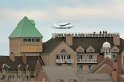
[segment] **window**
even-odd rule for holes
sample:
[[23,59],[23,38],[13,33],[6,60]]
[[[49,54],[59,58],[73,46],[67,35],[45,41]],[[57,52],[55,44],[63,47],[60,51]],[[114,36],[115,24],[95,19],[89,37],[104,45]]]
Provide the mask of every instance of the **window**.
[[66,53],[66,51],[67,50],[63,49],[62,48],[61,53]]
[[23,42],[40,42],[40,38],[25,38],[24,37]]
[[36,42],[35,41],[32,37],[32,42]]
[[67,55],[67,59],[70,59],[70,55]]
[[27,39],[23,39],[23,42],[27,42],[28,40]]
[[78,53],[77,55],[77,59],[82,59],[83,57],[82,53]]
[[80,73],[81,73],[83,69],[83,65],[81,64],[77,64],[77,72]]
[[59,59],[59,56],[57,54],[56,59]]
[[31,39],[29,37],[28,42],[31,42]]
[[93,59],[93,54],[89,54],[88,57],[89,59]]
[[12,75],[12,79],[14,79],[14,75]]
[[115,55],[113,55],[113,60],[115,57]]
[[11,80],[12,79],[11,75],[8,75],[8,80]]
[[91,69],[93,65],[91,64],[87,65],[89,66],[89,69]]
[[61,59],[64,59],[62,54]]
[[67,60],[67,56],[65,55],[63,55],[65,60],[66,58]]
[[71,59],[71,56],[68,54],[58,54],[56,57],[56,59],[63,59],[61,60]]
[[36,39],[36,42],[40,42],[40,39]]
[[82,64],[79,64],[79,68],[82,69]]

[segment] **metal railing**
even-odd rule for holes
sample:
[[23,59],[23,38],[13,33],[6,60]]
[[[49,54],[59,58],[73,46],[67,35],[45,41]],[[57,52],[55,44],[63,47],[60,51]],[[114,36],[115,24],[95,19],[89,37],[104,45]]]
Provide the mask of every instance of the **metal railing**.
[[74,59],[56,59],[56,63],[74,63]]
[[69,35],[73,36],[74,37],[108,37],[119,36],[121,34],[117,33],[53,33],[52,36],[53,38],[58,37],[58,38],[61,37],[65,37]]
[[0,82],[48,82],[46,81],[24,81],[12,80],[11,81],[7,80],[0,80]]
[[77,59],[77,63],[97,63],[97,59]]

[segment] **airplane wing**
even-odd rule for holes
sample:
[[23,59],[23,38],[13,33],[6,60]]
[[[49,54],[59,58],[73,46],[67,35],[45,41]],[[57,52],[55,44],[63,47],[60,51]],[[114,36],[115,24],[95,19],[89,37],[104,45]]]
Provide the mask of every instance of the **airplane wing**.
[[65,26],[71,24],[69,23],[59,23],[59,26]]
[[69,29],[73,27],[67,27]]
[[53,28],[58,29],[62,28],[60,27],[62,26],[58,26],[56,23],[55,25],[54,23]]

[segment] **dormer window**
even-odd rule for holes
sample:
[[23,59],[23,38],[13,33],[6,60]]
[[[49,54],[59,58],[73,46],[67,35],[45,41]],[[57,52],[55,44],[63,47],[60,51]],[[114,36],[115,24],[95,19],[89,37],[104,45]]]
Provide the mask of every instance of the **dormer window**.
[[85,51],[80,45],[76,50],[76,52],[84,52]]
[[26,67],[27,72],[28,71],[30,71],[30,68],[28,64]]
[[62,48],[61,53],[66,53],[66,51],[67,50],[63,49]]
[[116,53],[120,52],[119,51],[118,47],[117,46],[113,46],[111,50],[111,52]]
[[3,64],[2,66],[2,70],[8,70],[8,68],[10,68],[7,64]]
[[7,72],[10,67],[6,64],[3,64],[2,67],[2,73],[4,81],[5,79],[6,74],[7,76]]
[[20,63],[18,66],[18,71],[22,71],[22,67]]
[[86,50],[86,52],[95,52],[95,49],[91,46],[89,46]]

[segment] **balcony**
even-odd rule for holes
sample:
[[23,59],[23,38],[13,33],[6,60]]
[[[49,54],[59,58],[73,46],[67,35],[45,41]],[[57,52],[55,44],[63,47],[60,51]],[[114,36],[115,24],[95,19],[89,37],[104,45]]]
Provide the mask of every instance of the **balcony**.
[[77,63],[97,63],[97,59],[77,59]]
[[56,59],[56,63],[74,63],[74,59]]

